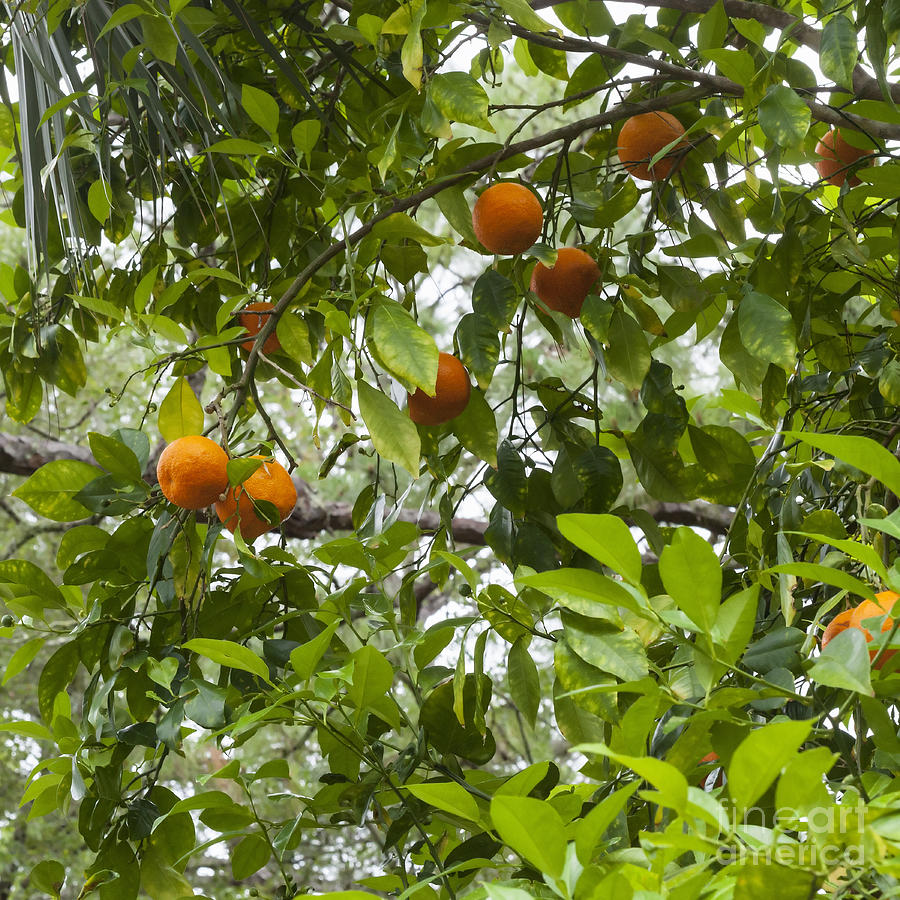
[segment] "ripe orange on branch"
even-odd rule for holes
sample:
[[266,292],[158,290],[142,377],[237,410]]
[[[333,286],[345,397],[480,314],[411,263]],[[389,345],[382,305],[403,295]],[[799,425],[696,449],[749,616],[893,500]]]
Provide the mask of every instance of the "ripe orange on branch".
[[473,209],[473,227],[477,238],[486,249],[495,254],[511,255],[524,252],[536,242],[541,233],[543,225],[543,210],[540,202],[532,191],[517,183],[503,182],[491,186],[479,196]]
[[[246,350],[252,350],[255,338],[259,333],[274,308],[274,304],[267,302],[255,302],[244,307],[239,316],[240,325],[246,329],[251,339],[244,341],[241,346]],[[262,348],[263,354],[269,354],[280,349],[282,345],[274,331],[264,342]]]
[[269,501],[276,507],[281,521],[289,517],[297,501],[297,492],[289,473],[275,460],[256,454],[253,458],[265,460],[262,465],[241,484],[228,489],[225,499],[217,502],[215,508],[218,518],[232,534],[239,526],[244,540],[251,541],[276,526],[259,515],[253,504],[254,500]]
[[419,388],[412,394],[408,394],[408,408],[410,417],[414,423],[431,426],[442,424],[456,417],[464,411],[470,399],[471,387],[467,370],[460,360],[453,355],[441,352],[439,356],[438,372],[435,389],[435,396],[431,397]]
[[[830,183],[840,187],[846,182],[852,187],[861,184],[860,180],[849,171],[849,167],[863,158],[872,156],[871,150],[855,146],[846,141],[838,129],[833,129],[824,135],[815,148],[815,154],[821,158],[815,164],[819,176]],[[870,157],[868,164],[873,163]]]
[[618,156],[623,165],[635,178],[651,181],[665,180],[681,163],[685,141],[679,142],[663,157],[651,166],[650,162],[656,154],[684,134],[685,130],[680,121],[672,114],[662,111],[653,111],[636,115],[627,120],[620,131],[617,143]]
[[215,502],[228,485],[227,469],[228,457],[224,450],[212,440],[200,435],[192,435],[179,438],[166,446],[159,459],[157,466],[157,477],[163,496],[179,508],[195,510],[204,508]]
[[[892,591],[884,591],[876,594],[877,603],[865,600],[852,609],[840,612],[829,624],[824,631],[821,642],[822,650],[836,636],[849,628],[857,628],[863,632],[867,642],[873,641],[873,634],[862,624],[865,620],[879,618],[890,612],[894,604],[898,599],[898,594]],[[874,667],[880,669],[899,651],[891,649],[886,649]],[[884,620],[881,629],[882,633],[890,631],[893,627],[893,620],[889,617]],[[869,651],[870,660],[874,660],[878,651],[874,649]]]
[[600,270],[594,259],[581,249],[565,247],[558,250],[556,263],[550,269],[539,262],[533,270],[531,280],[531,290],[551,309],[561,312],[574,319],[579,317],[585,299],[600,277]]

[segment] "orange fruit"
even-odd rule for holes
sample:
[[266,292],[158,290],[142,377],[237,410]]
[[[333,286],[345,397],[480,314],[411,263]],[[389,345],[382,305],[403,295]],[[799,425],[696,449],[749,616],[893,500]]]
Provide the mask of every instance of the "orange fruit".
[[822,650],[836,636],[851,626],[851,621],[854,611],[853,609],[849,609],[838,614],[828,625],[822,635],[821,644]]
[[200,435],[191,435],[179,438],[166,446],[159,459],[157,466],[157,478],[163,494],[170,502],[181,508],[195,510],[204,508],[215,502],[228,485],[226,469],[228,457],[224,450],[212,440]]
[[240,526],[241,533],[246,541],[252,541],[275,526],[259,515],[253,505],[254,500],[268,501],[274,504],[282,522],[290,515],[297,501],[297,492],[289,473],[275,460],[256,454],[253,459],[265,459],[264,463],[240,485],[228,489],[226,498],[215,503],[215,511],[220,521],[233,533]]
[[495,184],[483,192],[478,198],[473,209],[472,219],[476,237],[486,249],[495,254],[511,255],[523,252],[533,245],[541,234],[543,223],[543,211],[540,201],[532,191],[518,183],[504,182]]
[[684,134],[685,129],[674,115],[663,111],[654,111],[635,115],[627,120],[620,131],[617,143],[617,148],[619,159],[632,176],[641,180],[658,181],[666,179],[681,164],[682,152],[680,148],[686,147],[686,142],[682,141],[671,149],[667,155],[659,160],[651,168],[650,161],[659,151]]
[[[851,187],[860,184],[860,180],[848,171],[849,167],[864,157],[871,156],[871,150],[857,147],[847,142],[842,136],[840,130],[834,129],[825,134],[815,148],[816,155],[821,157],[815,164],[818,173],[821,178],[836,186],[842,186],[846,180]],[[870,158],[868,165],[872,162]]]
[[[891,591],[884,591],[876,594],[877,603],[867,600],[863,601],[852,609],[844,611],[834,618],[823,633],[821,645],[823,649],[835,636],[850,627],[860,629],[864,634],[867,642],[872,641],[873,637],[870,631],[862,625],[863,621],[870,619],[879,618],[890,612],[894,604],[898,599],[898,594]],[[881,669],[898,651],[891,649],[886,649],[876,664],[876,668]],[[889,632],[893,627],[893,620],[889,617],[884,620],[881,628],[881,632]],[[869,651],[870,659],[874,660],[877,654],[877,648]]]
[[[239,319],[240,325],[246,329],[251,339],[244,341],[241,346],[249,352],[254,344],[254,339],[259,333],[265,323],[265,319],[271,314],[274,304],[267,302],[255,302],[248,305],[240,312]],[[262,351],[265,355],[281,349],[281,343],[274,331],[266,339],[263,344]]]
[[439,356],[439,364],[434,397],[430,396],[419,388],[412,394],[408,394],[408,408],[410,417],[414,423],[431,426],[442,424],[461,414],[468,404],[471,391],[471,387],[467,370],[460,360],[453,355],[441,352]]
[[533,269],[530,288],[549,308],[561,312],[574,319],[579,317],[585,298],[600,277],[600,270],[596,262],[584,250],[568,247],[559,249],[555,265],[551,269],[539,262]]

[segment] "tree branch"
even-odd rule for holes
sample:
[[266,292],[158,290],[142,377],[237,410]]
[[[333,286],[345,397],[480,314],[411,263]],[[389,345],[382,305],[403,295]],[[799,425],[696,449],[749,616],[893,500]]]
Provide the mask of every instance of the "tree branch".
[[[0,432],[0,473],[28,476],[49,461],[71,459],[91,463],[95,463],[87,448],[62,442]],[[289,538],[312,539],[324,532],[354,531],[351,504],[342,502],[320,503],[308,483],[295,477],[294,481],[298,491],[298,500],[293,512],[281,527]],[[717,534],[725,534],[734,512],[727,507],[701,502],[683,503],[652,503],[646,509],[658,522],[670,524],[684,524],[702,528]],[[457,543],[478,546],[485,545],[486,522],[462,517],[452,519],[452,536]],[[402,510],[398,517],[401,521],[412,522],[424,533],[434,533],[442,527],[441,517],[435,512],[417,513],[411,510]],[[156,472],[152,470],[144,476],[152,483]]]

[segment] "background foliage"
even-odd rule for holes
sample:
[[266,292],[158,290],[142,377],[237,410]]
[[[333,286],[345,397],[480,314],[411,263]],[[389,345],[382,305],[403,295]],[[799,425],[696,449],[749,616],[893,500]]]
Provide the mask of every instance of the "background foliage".
[[[900,590],[898,289],[899,89],[891,80],[900,20],[894,0],[845,5],[666,0],[606,6],[603,2],[282,2],[56,2],[4,6],[0,126],[5,225],[18,230],[0,267],[0,358],[7,408],[0,448],[9,549],[0,565],[4,675],[2,896],[288,898],[305,892],[396,896],[618,898],[888,897],[898,895],[898,658],[893,620],[872,644],[855,628],[817,650],[824,623],[880,589]],[[249,547],[207,520],[166,505],[152,477],[162,441],[204,430],[239,458],[270,449],[295,470],[302,497],[282,532]],[[502,178],[532,185],[545,205],[543,240],[522,257],[489,259],[475,241],[469,209],[481,188]],[[634,182],[614,153],[619,124],[637,112],[666,109],[684,122],[690,146],[668,182]],[[527,289],[532,266],[568,243],[583,246],[601,264],[603,284],[575,322],[545,309]],[[457,352],[477,384],[466,412],[444,427],[415,427],[404,412],[406,391],[433,388],[439,350]],[[833,125],[878,156],[841,189],[817,177],[815,146]],[[263,298],[276,310],[248,354],[235,312]],[[259,352],[273,330],[282,351]]]

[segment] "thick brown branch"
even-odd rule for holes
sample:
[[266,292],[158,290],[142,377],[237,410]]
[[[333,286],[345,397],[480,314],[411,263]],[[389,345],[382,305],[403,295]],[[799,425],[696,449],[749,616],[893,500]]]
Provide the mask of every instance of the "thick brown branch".
[[[61,442],[28,436],[0,433],[0,473],[28,476],[49,461],[71,459],[93,463],[93,458],[87,448]],[[351,505],[343,502],[319,503],[310,485],[295,477],[299,498],[292,514],[283,525],[285,534],[291,538],[312,539],[324,532],[354,531]],[[725,507],[713,504],[693,503],[653,503],[647,510],[660,523],[689,525],[706,529],[717,534],[724,534],[731,523],[732,511]],[[484,546],[487,523],[469,518],[454,518],[452,522],[452,536],[457,543]],[[439,515],[432,512],[418,513],[404,510],[399,514],[399,520],[415,523],[424,533],[435,533],[442,525]],[[151,481],[154,473],[148,472],[146,477]]]

